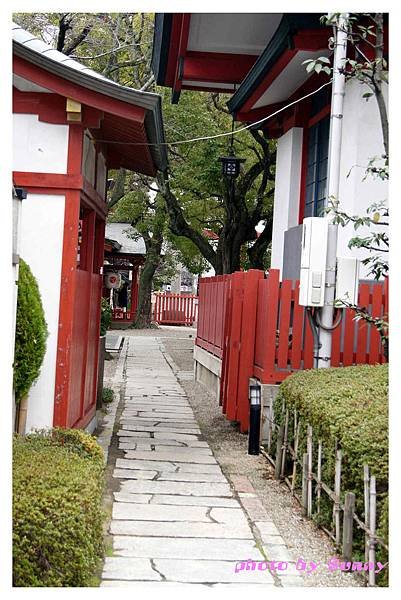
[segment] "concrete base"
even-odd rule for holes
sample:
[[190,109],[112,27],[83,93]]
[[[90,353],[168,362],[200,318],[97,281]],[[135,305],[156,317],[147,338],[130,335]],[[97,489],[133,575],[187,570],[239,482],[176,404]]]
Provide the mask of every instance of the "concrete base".
[[271,439],[271,425],[269,428],[269,422],[273,423],[273,405],[279,389],[279,385],[271,384],[260,384],[259,380],[250,377],[249,381],[249,385],[254,385],[258,384],[261,385],[262,409],[261,431],[260,442],[265,445],[270,449]]
[[97,411],[95,415],[85,428],[85,431],[90,434],[94,434],[93,433],[96,429],[98,424],[98,420]]
[[194,379],[204,385],[209,392],[215,395],[216,399],[219,401],[222,360],[196,345],[194,347]]

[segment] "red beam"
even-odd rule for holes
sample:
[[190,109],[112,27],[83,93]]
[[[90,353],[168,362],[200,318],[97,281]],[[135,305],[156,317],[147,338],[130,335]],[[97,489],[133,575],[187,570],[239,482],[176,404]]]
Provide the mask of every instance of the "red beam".
[[253,55],[241,55],[235,54],[189,51],[184,60],[183,79],[192,81],[222,83],[240,83],[254,64],[257,57]]

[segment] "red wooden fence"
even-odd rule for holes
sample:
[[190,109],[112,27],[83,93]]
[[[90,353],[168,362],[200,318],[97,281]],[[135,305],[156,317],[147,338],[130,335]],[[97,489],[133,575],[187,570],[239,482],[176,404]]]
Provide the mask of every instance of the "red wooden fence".
[[[196,344],[222,359],[220,398],[223,412],[229,420],[239,421],[241,431],[248,431],[248,388],[249,378],[254,376],[264,383],[278,384],[294,371],[313,368],[313,337],[305,308],[299,305],[299,282],[290,280],[279,281],[279,270],[270,269],[267,279],[262,271],[253,270],[222,276],[201,279],[199,287],[199,318]],[[331,366],[349,366],[355,364],[372,364],[385,362],[382,344],[376,328],[362,320],[354,321],[354,311],[346,308],[344,317],[339,327],[333,331]],[[388,313],[388,280],[384,282],[360,283],[358,305],[369,308],[372,316],[379,317]]]
[[190,294],[157,293],[153,316],[153,320],[160,324],[183,325],[192,326],[197,319],[198,311],[198,296]]

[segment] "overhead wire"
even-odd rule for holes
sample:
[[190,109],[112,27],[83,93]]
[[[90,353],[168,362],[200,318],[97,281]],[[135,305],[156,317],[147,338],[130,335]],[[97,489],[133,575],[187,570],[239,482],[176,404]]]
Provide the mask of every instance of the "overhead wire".
[[315,90],[291,102],[263,118],[259,120],[234,130],[208,136],[204,136],[170,142],[161,142],[157,143],[145,142],[130,142],[98,139],[95,142],[108,144],[106,143],[121,145],[144,146],[172,146],[210,140],[225,137],[232,136],[249,129],[254,128],[270,119],[294,105],[314,95],[332,83],[332,78]]

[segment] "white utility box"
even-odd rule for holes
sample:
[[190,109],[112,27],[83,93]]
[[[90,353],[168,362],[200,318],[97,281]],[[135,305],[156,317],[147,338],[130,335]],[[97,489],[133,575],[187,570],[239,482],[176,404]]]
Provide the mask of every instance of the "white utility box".
[[327,246],[329,221],[325,218],[319,217],[307,217],[303,221],[300,279],[299,305],[320,307],[324,305],[326,270]]
[[359,276],[359,260],[352,257],[337,257],[337,272],[336,277],[335,300],[338,301],[343,301],[356,305],[358,302]]

